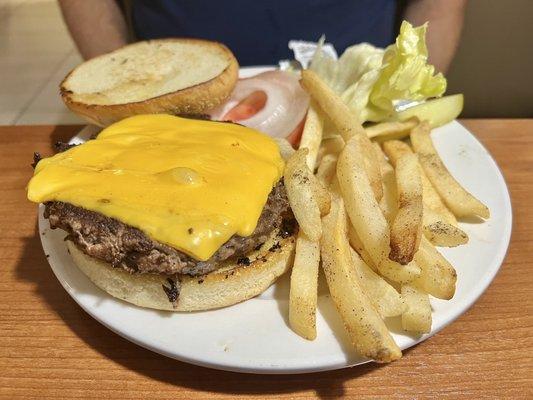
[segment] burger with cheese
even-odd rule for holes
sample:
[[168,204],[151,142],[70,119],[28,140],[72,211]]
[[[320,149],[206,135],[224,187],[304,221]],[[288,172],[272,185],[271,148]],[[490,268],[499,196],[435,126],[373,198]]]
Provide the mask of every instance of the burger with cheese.
[[[284,164],[277,145],[269,136],[237,124],[191,119],[192,115],[203,114],[227,100],[235,87],[239,65],[231,51],[220,43],[189,39],[165,39],[136,43],[86,62],[69,73],[61,85],[61,95],[68,108],[90,122],[105,128],[95,138],[77,146],[62,145],[59,153],[52,157],[36,160],[34,175],[28,186],[28,199],[45,205],[44,214],[51,226],[66,231],[66,245],[76,265],[99,287],[116,297],[140,306],[164,310],[185,311],[204,310],[231,305],[257,295],[262,292],[290,267],[294,248],[296,224],[287,199],[282,179]],[[174,114],[187,115],[187,120]]]
[[104,129],[96,138],[39,161],[28,187],[28,199],[45,204],[45,215],[51,227],[66,230],[66,244],[75,263],[96,285],[116,297],[140,306],[165,310],[185,311],[204,310],[231,305],[257,295],[262,292],[290,267],[294,248],[296,224],[288,202],[282,180],[284,164],[277,145],[271,138],[257,131],[236,124],[183,118],[162,114],[129,117]]

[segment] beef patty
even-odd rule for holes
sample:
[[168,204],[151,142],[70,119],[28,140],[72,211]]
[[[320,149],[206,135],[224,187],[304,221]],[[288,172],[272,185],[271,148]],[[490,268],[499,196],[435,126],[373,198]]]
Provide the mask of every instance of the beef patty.
[[265,242],[273,229],[294,226],[294,217],[290,208],[283,183],[281,180],[270,193],[255,230],[250,236],[244,237],[233,235],[208,261],[199,261],[169,246],[150,239],[141,231],[112,218],[67,203],[55,201],[45,203],[45,218],[49,219],[50,225],[53,229],[58,228],[65,230],[68,234],[68,239],[72,240],[87,255],[134,273],[147,273],[201,275],[208,273],[216,269],[221,261],[231,258],[242,257]]

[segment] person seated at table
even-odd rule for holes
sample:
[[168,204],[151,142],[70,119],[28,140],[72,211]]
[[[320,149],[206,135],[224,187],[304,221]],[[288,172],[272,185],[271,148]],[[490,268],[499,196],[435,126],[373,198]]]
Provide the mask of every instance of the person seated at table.
[[398,16],[416,25],[430,22],[427,38],[430,61],[439,70],[445,73],[449,67],[458,45],[462,27],[466,0],[409,0],[405,1],[387,0],[261,0],[257,1],[241,0],[214,1],[210,0],[134,0],[118,3],[114,0],[59,0],[65,21],[83,58],[88,59],[114,50],[130,42],[125,15],[129,15],[134,38],[141,40],[168,37],[191,37],[215,40],[226,44],[235,54],[241,65],[272,65],[283,59],[293,58],[287,43],[292,39],[315,41],[324,33],[340,54],[350,45],[361,42],[367,42],[383,48],[393,42],[397,32]]

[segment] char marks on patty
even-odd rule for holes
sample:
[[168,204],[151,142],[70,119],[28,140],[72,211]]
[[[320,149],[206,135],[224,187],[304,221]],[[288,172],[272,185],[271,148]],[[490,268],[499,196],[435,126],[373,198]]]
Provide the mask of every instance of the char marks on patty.
[[150,239],[140,230],[125,224],[115,219],[67,203],[54,201],[45,203],[45,218],[49,219],[50,225],[53,229],[58,228],[65,230],[69,238],[87,255],[134,273],[159,273],[168,275],[185,274],[196,276],[208,273],[216,269],[221,262],[227,259],[242,257],[265,242],[271,232],[292,222],[294,218],[288,202],[284,185],[280,180],[271,192],[252,235],[245,237],[234,235],[207,261],[199,261],[169,246]]

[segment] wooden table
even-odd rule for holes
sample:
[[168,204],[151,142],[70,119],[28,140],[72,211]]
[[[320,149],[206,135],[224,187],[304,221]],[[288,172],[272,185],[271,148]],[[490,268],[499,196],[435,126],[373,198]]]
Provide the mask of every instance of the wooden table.
[[368,364],[350,369],[304,375],[272,376],[248,375],[211,370],[186,364],[163,357],[128,342],[96,322],[79,307],[62,288],[54,276],[43,253],[36,228],[36,206],[25,199],[25,186],[32,173],[30,165],[33,151],[39,151],[46,155],[52,153],[51,143],[69,138],[80,128],[75,126],[0,127],[0,167],[2,179],[0,203],[0,397],[4,399],[27,398],[93,398],[97,399],[196,398],[210,399],[229,398],[387,398],[533,398],[533,120],[467,120],[463,123],[481,139],[500,165],[510,188],[514,211],[514,226],[510,249],[502,269],[487,291],[467,313],[434,337],[405,352],[403,359],[389,365]]

